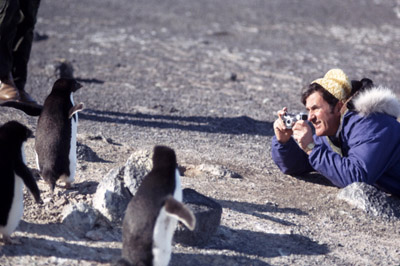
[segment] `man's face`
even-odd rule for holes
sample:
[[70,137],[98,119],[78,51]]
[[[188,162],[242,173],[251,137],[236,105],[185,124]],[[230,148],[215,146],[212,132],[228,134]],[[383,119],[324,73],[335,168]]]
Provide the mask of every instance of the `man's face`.
[[339,128],[341,115],[340,110],[342,104],[339,102],[332,111],[330,106],[323,98],[321,92],[313,92],[306,100],[306,108],[309,113],[308,120],[312,123],[315,128],[317,136],[334,136]]

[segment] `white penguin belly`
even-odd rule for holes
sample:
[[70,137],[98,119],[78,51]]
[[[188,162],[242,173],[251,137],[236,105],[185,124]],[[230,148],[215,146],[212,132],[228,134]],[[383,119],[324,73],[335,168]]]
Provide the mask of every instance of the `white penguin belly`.
[[[71,119],[71,140],[69,154],[69,165],[70,175],[68,176],[61,176],[60,179],[65,182],[72,183],[75,179],[76,165],[77,161],[76,154],[76,139],[77,131],[78,117],[78,113],[75,113],[73,117]],[[74,105],[73,96],[71,93],[71,101],[72,105]]]
[[182,192],[180,178],[179,170],[177,169],[176,168],[175,175],[175,183],[174,198],[178,201],[182,202],[183,195]]
[[38,154],[37,153],[35,149],[35,151],[36,165],[38,170],[40,171],[40,167]]
[[77,124],[77,114],[75,114],[76,116],[76,122],[72,117],[71,120],[71,139],[69,155],[69,165],[70,175],[68,176],[62,176],[61,179],[62,180],[66,182],[72,183],[75,179],[76,165],[77,160],[76,155],[76,144]]
[[162,207],[158,216],[154,230],[153,239],[153,250],[152,248],[153,256],[153,266],[167,266],[170,260],[171,254],[171,244],[173,236],[177,223],[177,219],[168,215],[164,207]]
[[[174,217],[167,214],[164,206],[161,209],[155,225],[153,237],[153,266],[167,266],[170,260],[172,250],[171,246],[173,235],[177,225],[178,220]],[[182,200],[182,192],[180,180],[180,175],[178,169],[176,169],[175,176],[175,183],[174,198],[181,202]]]
[[9,210],[8,216],[7,223],[4,227],[0,225],[0,231],[3,235],[10,236],[15,230],[18,225],[20,220],[21,220],[23,213],[23,188],[24,186],[23,181],[19,176],[15,175],[14,180],[14,193],[10,211]]

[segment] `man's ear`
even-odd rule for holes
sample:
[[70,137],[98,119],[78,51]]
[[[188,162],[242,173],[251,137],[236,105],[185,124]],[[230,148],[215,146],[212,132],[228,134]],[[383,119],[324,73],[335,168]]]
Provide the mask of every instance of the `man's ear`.
[[338,102],[335,107],[335,113],[341,113],[342,107],[344,106],[344,102],[342,101],[338,101]]

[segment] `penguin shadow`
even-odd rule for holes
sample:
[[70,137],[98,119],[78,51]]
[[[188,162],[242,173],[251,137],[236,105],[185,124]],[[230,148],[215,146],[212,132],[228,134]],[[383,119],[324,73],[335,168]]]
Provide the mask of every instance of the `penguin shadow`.
[[[77,236],[72,232],[68,230],[67,229],[62,223],[55,223],[39,224],[27,222],[23,220],[21,220],[17,228],[17,231],[26,233],[33,234],[40,236],[46,236],[58,238],[63,238],[64,240],[71,241],[78,241],[79,237]],[[26,237],[20,237],[23,239]]]
[[269,220],[273,222],[278,223],[285,226],[295,226],[295,224],[291,222],[286,221],[282,219],[274,217],[270,215],[264,213],[289,213],[303,216],[309,214],[301,210],[294,208],[281,208],[273,204],[257,204],[245,202],[232,201],[222,200],[217,200],[220,205],[224,208],[228,208],[232,210],[246,214],[252,215],[259,218]]
[[119,248],[101,247],[95,247],[73,243],[69,243],[65,241],[51,240],[38,237],[19,237],[18,240],[22,243],[19,245],[9,245],[3,246],[0,252],[1,256],[31,256],[52,257],[75,260],[87,260],[99,262],[108,262],[119,256],[121,251]]
[[88,146],[87,145],[80,142],[77,142],[77,152],[76,150],[77,155],[77,159],[82,161],[91,162],[110,163],[112,163],[112,161],[106,160],[101,158]]
[[247,116],[233,117],[218,117],[196,116],[161,115],[154,115],[139,113],[134,114],[118,112],[93,110],[94,109],[84,109],[79,115],[80,119],[109,123],[128,124],[143,127],[179,129],[186,131],[193,131],[209,133],[217,133],[238,135],[245,134],[250,135],[271,136],[274,134],[271,122],[262,121],[253,119]]
[[197,254],[173,253],[171,259],[169,266],[191,265],[202,266],[207,266],[211,265],[215,266],[238,265],[264,266],[268,266],[270,265],[260,260],[248,258],[244,256],[236,256],[216,255],[206,254],[208,255]]
[[[71,231],[71,229],[62,223],[55,223],[39,224],[28,222],[21,220],[18,226],[16,231],[26,233],[33,234],[39,236],[45,236],[55,238],[61,238],[67,241],[88,241],[88,239],[76,232]],[[102,234],[101,242],[121,242],[121,232],[120,228],[114,228],[96,225],[92,230]],[[20,237],[23,238],[31,238],[29,237]]]
[[224,226],[220,226],[219,230],[207,246],[207,250],[214,250],[218,251],[223,250],[230,250],[232,251],[246,254],[250,256],[257,256],[267,258],[295,255],[304,255],[308,256],[313,255],[323,255],[331,252],[326,244],[320,244],[305,236],[297,234],[279,234],[258,232],[247,230],[235,230]]

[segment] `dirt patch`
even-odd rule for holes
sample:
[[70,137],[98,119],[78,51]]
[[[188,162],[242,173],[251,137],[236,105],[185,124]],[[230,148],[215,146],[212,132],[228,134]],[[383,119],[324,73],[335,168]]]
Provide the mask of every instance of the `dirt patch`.
[[[36,29],[40,37],[33,45],[27,89],[39,102],[43,102],[55,80],[53,69],[60,58],[68,59],[74,67],[74,75],[84,87],[75,95],[76,102],[84,102],[86,109],[79,114],[78,140],[82,148],[74,187],[70,190],[57,188],[52,196],[43,180],[38,182],[45,203],[40,206],[35,204],[29,194],[25,192],[25,211],[20,225],[13,236],[23,243],[18,246],[2,246],[0,265],[108,265],[120,256],[121,248],[121,231],[119,227],[97,227],[86,237],[77,236],[61,223],[61,211],[70,204],[83,203],[90,204],[99,182],[114,167],[122,166],[133,152],[144,149],[151,150],[155,144],[168,145],[176,151],[179,165],[189,173],[182,177],[182,188],[190,188],[218,202],[223,208],[221,224],[214,237],[204,247],[193,247],[174,244],[171,265],[397,265],[400,260],[400,225],[398,221],[387,222],[370,216],[337,199],[338,190],[318,174],[299,178],[283,175],[271,161],[270,148],[275,111],[286,105],[293,111],[303,109],[299,101],[299,89],[306,83],[320,76],[332,67],[342,67],[351,79],[371,78],[376,84],[389,86],[400,96],[400,63],[397,56],[400,40],[400,21],[397,16],[398,1],[328,1],[212,1],[173,0],[166,2],[143,0],[136,1],[75,0],[71,1],[47,1],[42,3]],[[15,119],[28,126],[35,132],[37,119],[10,108],[2,107],[0,123]],[[36,169],[33,148],[34,139],[30,139],[26,146],[28,166]],[[241,178],[234,178],[232,174],[215,175],[227,169]],[[208,171],[199,171],[201,165],[215,167]]]

